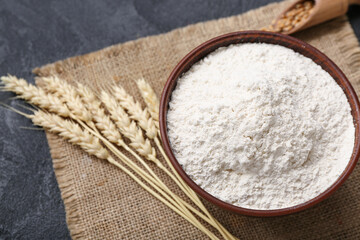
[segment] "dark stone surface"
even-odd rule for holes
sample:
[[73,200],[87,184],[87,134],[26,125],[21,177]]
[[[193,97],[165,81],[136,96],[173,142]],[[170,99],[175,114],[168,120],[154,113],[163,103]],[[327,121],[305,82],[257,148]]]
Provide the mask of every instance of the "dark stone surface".
[[[0,0],[0,75],[10,73],[33,82],[32,68],[72,56],[86,53],[100,49],[113,44],[135,39],[140,37],[162,33],[192,23],[238,14],[253,8],[273,2],[273,0],[250,1],[246,0],[228,0],[224,1],[212,0],[126,0],[122,1],[108,0],[96,0],[82,1],[64,0],[60,1],[52,0],[35,1],[19,0]],[[30,121],[12,112],[0,108],[0,239],[70,239],[65,220],[64,208],[53,170],[47,143],[44,132],[25,129],[33,126]],[[360,36],[360,7],[351,7],[348,15],[357,35]],[[0,92],[0,100],[15,107],[24,102],[12,99],[13,94]]]

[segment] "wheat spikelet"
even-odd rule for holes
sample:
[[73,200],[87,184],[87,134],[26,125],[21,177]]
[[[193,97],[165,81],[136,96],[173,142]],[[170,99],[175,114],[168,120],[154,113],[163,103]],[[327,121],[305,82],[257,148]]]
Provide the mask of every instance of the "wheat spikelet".
[[62,100],[67,105],[74,117],[78,119],[87,123],[91,122],[92,118],[91,114],[89,112],[85,107],[80,97],[77,92],[75,87],[64,81],[60,79],[56,76],[51,76],[49,77],[43,77],[41,78],[45,84],[44,89],[48,92],[53,94]]
[[86,86],[80,83],[77,83],[77,93],[82,97],[83,101],[84,102],[88,105],[94,104],[94,107],[92,108],[99,107],[100,107],[101,103],[98,99],[94,92]]
[[156,154],[155,150],[151,145],[150,141],[148,139],[144,139],[141,129],[137,127],[135,122],[131,120],[127,114],[121,106],[117,102],[112,96],[104,91],[102,91],[101,95],[101,99],[104,104],[109,112],[111,119],[115,122],[116,126],[120,129],[120,132],[131,141],[130,146],[134,148],[139,154],[151,160],[156,159]]
[[147,110],[148,109],[142,109],[142,108],[139,102],[135,101],[133,97],[128,94],[125,90],[125,89],[120,86],[115,86],[114,88],[113,86],[114,94],[115,98],[119,101],[120,105],[125,109],[126,109],[132,119],[137,121],[138,125],[145,131],[147,136],[151,139],[154,139],[157,135],[157,129],[152,118],[150,116]]
[[136,82],[136,83],[145,102],[152,118],[154,119],[154,123],[159,130],[159,100],[157,96],[151,86],[142,78]]
[[41,108],[57,114],[64,117],[69,117],[70,112],[67,106],[61,101],[56,97],[50,94],[48,94],[42,89],[28,83],[26,80],[17,78],[14,76],[9,75],[7,76],[1,76],[1,80],[4,85],[4,90],[11,91],[17,94],[20,98],[24,99],[33,104]]
[[55,114],[47,113],[41,110],[39,110],[34,113],[34,115],[29,115],[34,124],[42,127],[52,132],[57,134],[66,139],[73,144],[79,146],[88,153],[97,157],[101,159],[108,159],[109,155],[108,151],[101,145],[99,139],[94,136],[87,131],[82,129],[79,125],[69,120],[62,118]]

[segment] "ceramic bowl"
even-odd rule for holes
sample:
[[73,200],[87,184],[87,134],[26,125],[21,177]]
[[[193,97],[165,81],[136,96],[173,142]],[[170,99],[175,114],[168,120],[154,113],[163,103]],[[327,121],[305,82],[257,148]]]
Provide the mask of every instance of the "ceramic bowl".
[[[360,111],[358,98],[352,86],[342,71],[324,54],[312,46],[298,39],[286,35],[260,31],[244,31],[231,33],[216,37],[204,43],[197,47],[185,56],[176,66],[170,75],[166,83],[162,93],[160,107],[160,131],[166,153],[176,170],[186,183],[199,195],[208,201],[220,207],[235,213],[254,216],[275,216],[291,214],[308,208],[324,200],[337,190],[349,176],[353,170],[358,160],[360,147],[359,136],[360,131],[359,127]],[[238,44],[241,43],[264,43],[280,45],[291,49],[311,59],[331,75],[343,90],[350,104],[355,127],[355,143],[350,161],[343,172],[333,185],[332,185],[322,193],[316,197],[304,203],[288,208],[269,210],[258,210],[239,207],[225,202],[211,195],[195,183],[187,174],[176,159],[172,151],[167,132],[166,116],[168,108],[168,103],[171,97],[172,92],[176,85],[178,78],[184,73],[189,70],[192,65],[207,55],[220,47],[225,47],[232,44]]]

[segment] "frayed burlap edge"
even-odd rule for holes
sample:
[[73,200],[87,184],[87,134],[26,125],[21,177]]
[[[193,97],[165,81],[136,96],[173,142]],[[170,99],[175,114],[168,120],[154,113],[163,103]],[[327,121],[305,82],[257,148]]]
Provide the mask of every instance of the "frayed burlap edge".
[[74,239],[84,239],[83,234],[84,230],[79,224],[79,217],[78,207],[79,203],[76,196],[76,192],[73,186],[75,181],[67,169],[68,167],[69,155],[66,155],[64,151],[64,144],[68,144],[57,136],[51,133],[47,132],[46,134],[48,142],[52,146],[50,151],[53,161],[53,166],[59,186],[61,190],[61,196],[64,202],[66,214],[66,221],[72,237]]
[[[72,239],[84,239],[84,228],[80,226],[79,221],[80,216],[79,211],[79,201],[76,196],[76,192],[74,188],[74,180],[72,174],[68,171],[70,158],[70,155],[65,152],[64,150],[69,143],[64,140],[58,136],[50,132],[46,131],[46,137],[50,147],[50,152],[53,162],[53,167],[58,184],[61,191],[61,197],[64,203],[65,210],[66,214],[66,219],[67,225],[71,235]],[[36,84],[41,87],[43,83],[37,76],[35,79]]]

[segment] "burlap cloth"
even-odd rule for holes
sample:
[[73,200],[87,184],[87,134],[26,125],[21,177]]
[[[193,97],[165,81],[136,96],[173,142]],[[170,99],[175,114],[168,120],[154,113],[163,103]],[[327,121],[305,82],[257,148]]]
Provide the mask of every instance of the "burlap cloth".
[[[91,157],[55,136],[47,134],[53,160],[53,164],[65,206],[67,222],[72,238],[77,239],[207,239],[203,234],[145,191],[120,170],[98,159]],[[64,60],[35,69],[35,73],[39,75],[56,74],[71,82],[81,81],[96,89],[106,86],[109,82],[118,81],[140,100],[139,95],[133,81],[143,76],[155,89],[160,96],[165,81],[176,64],[186,53],[201,43],[215,36],[230,32],[247,29],[258,29],[268,24],[288,3],[283,2],[269,5],[240,15],[192,25],[160,35],[143,38],[138,40],[112,46],[93,53]],[[206,203],[213,214],[232,233],[242,239],[360,239],[360,169],[356,168],[352,175],[338,191],[328,199],[314,207],[294,215],[271,218],[258,218],[241,216],[233,214]],[[306,41],[327,54],[345,73],[358,93],[360,89],[359,79],[360,73],[360,51],[357,38],[345,16],[297,34],[296,37]],[[173,190],[178,192],[177,188],[171,185]],[[164,179],[170,183],[170,179]]]

